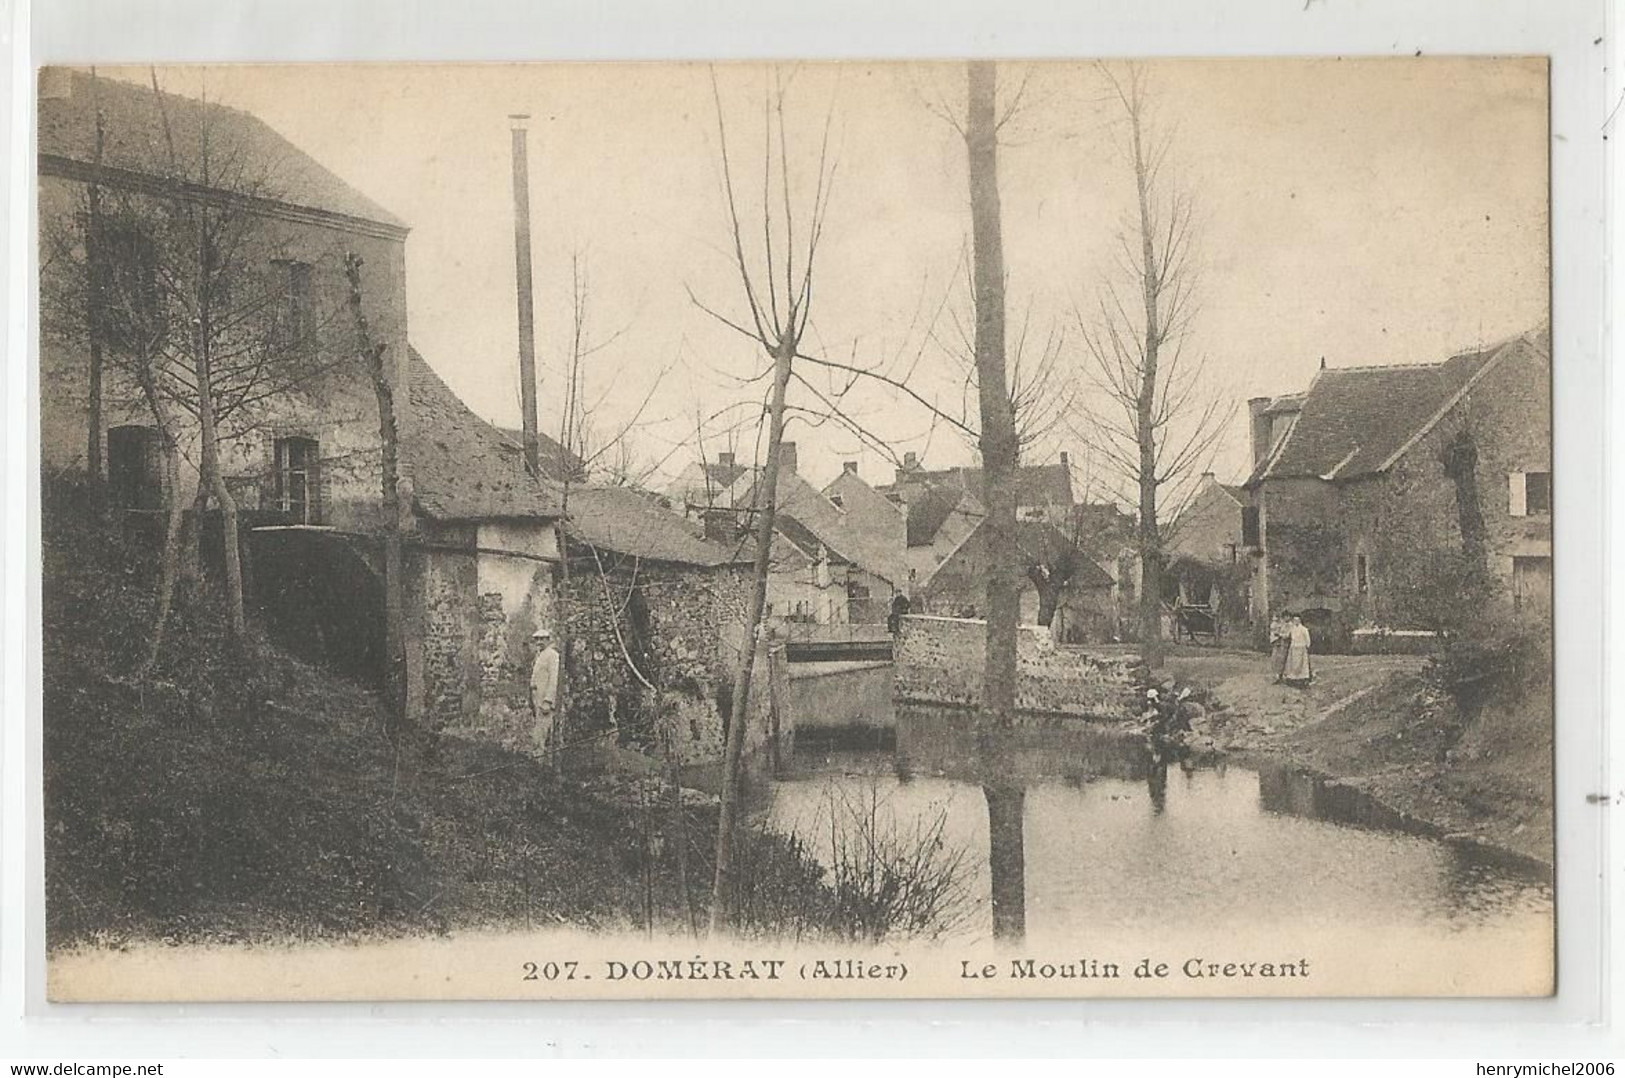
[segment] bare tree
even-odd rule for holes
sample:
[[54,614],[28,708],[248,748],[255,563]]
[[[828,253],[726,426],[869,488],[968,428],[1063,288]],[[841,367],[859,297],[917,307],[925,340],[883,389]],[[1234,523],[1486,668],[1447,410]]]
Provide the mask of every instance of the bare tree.
[[1184,492],[1208,464],[1232,414],[1218,396],[1204,395],[1202,358],[1192,356],[1187,348],[1198,275],[1192,256],[1193,199],[1164,173],[1172,142],[1152,132],[1147,75],[1139,65],[1128,65],[1120,72],[1103,63],[1099,68],[1126,123],[1126,149],[1134,180],[1134,203],[1118,235],[1116,273],[1103,280],[1092,312],[1077,311],[1084,344],[1081,373],[1104,403],[1084,410],[1074,434],[1087,443],[1095,457],[1133,489],[1138,511],[1137,549],[1141,573],[1138,620],[1143,656],[1153,668],[1162,662],[1161,575],[1165,536],[1159,514],[1162,493]]
[[345,269],[349,286],[348,301],[355,328],[357,352],[370,378],[377,404],[380,446],[381,511],[383,516],[385,657],[385,689],[387,713],[398,732],[405,729],[408,717],[405,669],[403,534],[402,506],[399,491],[399,432],[393,382],[386,361],[386,343],[374,341],[363,306],[362,257],[351,252],[346,258]]
[[764,466],[755,487],[750,518],[755,534],[753,585],[746,612],[748,631],[735,676],[727,732],[709,928],[714,934],[732,924],[734,886],[732,856],[740,802],[742,760],[756,647],[760,635],[770,571],[788,387],[810,315],[817,249],[822,234],[836,165],[828,153],[834,107],[832,98],[819,147],[813,191],[798,232],[786,117],[787,82],[776,68],[763,101],[762,194],[759,262],[747,255],[747,234],[741,221],[720,90],[713,70],[711,85],[718,134],[721,177],[732,240],[732,251],[750,318],[746,326],[715,311],[690,294],[697,306],[752,338],[771,362],[771,386],[767,403],[768,439]]
[[964,127],[973,231],[973,273],[976,318],[974,340],[981,422],[980,440],[984,480],[984,538],[992,554],[987,584],[987,618],[982,701],[978,730],[990,824],[990,858],[994,931],[996,938],[1020,939],[1025,933],[1024,860],[1021,819],[1024,808],[1024,789],[1006,781],[1005,769],[997,765],[999,734],[1013,725],[1015,714],[1021,571],[1013,555],[1017,546],[1016,483],[1019,467],[1020,437],[1006,375],[1005,277],[997,167],[998,150],[997,69],[993,62],[980,61],[967,64],[967,113]]
[[[315,345],[324,320],[316,310],[307,310],[299,333],[284,318],[289,291],[273,270],[284,242],[267,230],[254,202],[276,195],[270,178],[277,162],[256,158],[249,147],[214,137],[214,110],[205,102],[175,117],[154,71],[149,81],[163,132],[162,144],[137,168],[162,182],[153,190],[105,179],[100,162],[104,120],[95,108],[97,156],[77,219],[54,220],[42,229],[41,311],[47,332],[90,345],[88,466],[99,477],[106,378],[125,378],[149,410],[162,463],[162,488],[168,509],[153,630],[143,676],[157,663],[178,584],[197,576],[202,512],[211,496],[221,507],[226,540],[227,596],[233,634],[240,640],[245,627],[242,568],[236,538],[236,504],[220,473],[221,444],[253,431],[267,417],[271,403],[307,388],[333,359]],[[199,482],[189,534],[180,489],[182,456],[191,445],[198,449]]]

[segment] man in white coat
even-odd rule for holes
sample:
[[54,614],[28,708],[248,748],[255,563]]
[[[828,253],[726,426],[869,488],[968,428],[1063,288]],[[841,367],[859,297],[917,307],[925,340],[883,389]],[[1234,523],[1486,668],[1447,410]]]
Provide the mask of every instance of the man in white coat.
[[550,630],[544,627],[536,629],[531,638],[533,654],[529,686],[530,705],[533,718],[533,735],[536,750],[539,756],[547,753],[556,723],[555,713],[558,695],[560,666],[560,656],[552,644]]

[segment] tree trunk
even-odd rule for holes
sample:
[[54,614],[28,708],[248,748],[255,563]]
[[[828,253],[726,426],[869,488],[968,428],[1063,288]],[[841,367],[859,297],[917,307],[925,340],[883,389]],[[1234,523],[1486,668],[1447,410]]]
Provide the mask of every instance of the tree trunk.
[[143,681],[151,674],[159,659],[180,567],[180,544],[185,511],[179,495],[180,469],[180,451],[173,423],[158,386],[152,357],[149,353],[139,361],[138,379],[157,428],[163,455],[166,511],[166,528],[160,559],[160,578],[149,653],[138,673]]
[[1470,430],[1464,429],[1457,433],[1444,448],[1444,472],[1453,482],[1458,514],[1458,523],[1464,555],[1475,571],[1483,572],[1486,568],[1485,526],[1478,491],[1476,475],[1477,447]]
[[1028,572],[1027,577],[1034,587],[1038,597],[1037,621],[1040,626],[1051,627],[1060,603],[1061,585],[1052,578],[1047,570],[1035,569]]
[[774,354],[774,380],[769,409],[769,438],[766,463],[754,500],[756,539],[753,588],[747,611],[747,633],[734,683],[726,738],[724,779],[719,816],[709,927],[712,936],[733,923],[732,855],[741,793],[741,770],[754,659],[760,632],[771,562],[786,394],[797,343],[787,330],[780,338]]
[[372,383],[378,414],[380,442],[381,509],[383,520],[385,655],[385,690],[387,714],[397,733],[405,729],[407,711],[404,636],[402,509],[399,493],[399,432],[393,385],[385,361],[386,345],[373,343],[362,303],[361,258],[351,253],[346,260],[346,272],[350,288],[348,300],[357,333],[358,345]]
[[992,882],[992,901],[993,931],[996,939],[1018,941],[1025,935],[1024,829],[1024,789],[1018,784],[984,780],[983,789],[989,814],[990,867]]
[[1015,494],[1020,445],[1007,383],[1006,360],[1005,278],[997,171],[996,66],[989,60],[967,64],[968,105],[966,135],[973,234],[973,278],[976,321],[974,345],[981,420],[980,446],[984,470],[985,540],[990,557],[987,585],[987,615],[982,707],[978,717],[978,750],[990,815],[993,914],[996,938],[1019,939],[1024,931],[1020,800],[999,781],[1001,735],[1014,723],[1017,654],[1022,570],[1016,563]]
[[1143,361],[1137,407],[1139,543],[1142,579],[1140,594],[1140,633],[1144,661],[1153,669],[1162,665],[1163,651],[1161,612],[1161,540],[1157,516],[1157,492],[1158,486],[1156,432],[1154,424],[1160,346],[1162,335],[1159,314],[1160,276],[1150,214],[1149,167],[1144,155],[1140,110],[1138,106],[1130,110],[1130,117],[1142,251],[1142,291],[1146,317]]
[[213,496],[221,509],[229,621],[234,643],[240,647],[246,639],[246,621],[242,569],[239,542],[237,506],[226,485],[219,461],[219,447],[214,408],[208,320],[206,314],[199,321],[196,333],[196,372],[200,437],[200,500],[205,489]]

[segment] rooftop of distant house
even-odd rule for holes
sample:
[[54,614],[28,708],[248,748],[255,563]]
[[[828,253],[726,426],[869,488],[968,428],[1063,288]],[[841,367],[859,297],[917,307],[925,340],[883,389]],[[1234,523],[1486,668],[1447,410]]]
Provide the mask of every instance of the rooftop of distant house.
[[1287,431],[1268,451],[1247,482],[1249,486],[1267,478],[1316,477],[1329,480],[1348,480],[1381,472],[1440,417],[1488,367],[1518,349],[1538,349],[1549,355],[1549,333],[1543,328],[1484,348],[1461,353],[1437,363],[1381,366],[1322,367],[1306,392],[1252,402],[1261,416],[1294,415]]
[[67,68],[46,68],[40,74],[38,153],[42,170],[89,180],[96,170],[97,114],[102,118],[101,168],[109,182],[155,181],[233,192],[271,204],[313,210],[402,239],[408,228],[403,221],[354,188],[253,114],[213,101],[202,101],[120,79]]
[[[1016,492],[1019,505],[1072,505],[1073,501],[1070,462],[1064,451],[1056,464],[1020,465],[1016,479]],[[902,494],[902,488],[911,486],[938,487],[951,487],[980,494],[984,483],[982,468],[976,467],[958,467],[936,470],[923,468],[914,453],[906,453],[902,467],[898,468],[893,483],[875,488],[885,494]]]
[[410,465],[414,500],[418,508],[430,517],[447,520],[518,519],[556,519],[561,513],[559,484],[532,476],[525,465],[522,449],[494,425],[474,414],[435,372],[414,347],[409,353],[411,422],[405,425],[401,456]]
[[649,496],[630,487],[578,487],[569,490],[565,528],[568,538],[596,550],[658,562],[703,567],[718,567],[751,562],[751,556],[744,543],[724,543],[707,540],[690,532],[688,521],[655,503]]

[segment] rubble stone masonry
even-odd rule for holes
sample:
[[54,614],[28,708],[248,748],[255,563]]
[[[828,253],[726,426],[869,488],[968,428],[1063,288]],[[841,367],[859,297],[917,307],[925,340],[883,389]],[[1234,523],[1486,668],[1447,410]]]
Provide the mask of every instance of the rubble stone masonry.
[[[1047,628],[1023,625],[1018,641],[1017,711],[1065,715],[1103,721],[1127,721],[1138,712],[1139,696],[1145,684],[1144,665],[1137,656],[1105,653],[1082,647],[1051,644]],[[904,617],[895,652],[895,697],[900,702],[970,707],[980,706],[986,625],[983,620],[918,616]]]

